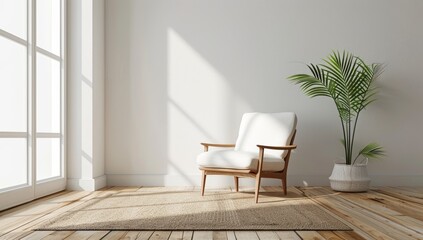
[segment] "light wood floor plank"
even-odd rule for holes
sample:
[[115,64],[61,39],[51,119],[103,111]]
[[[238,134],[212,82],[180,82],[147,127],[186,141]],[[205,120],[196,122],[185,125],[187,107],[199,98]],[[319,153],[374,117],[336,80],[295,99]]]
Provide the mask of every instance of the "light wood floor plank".
[[390,188],[394,188],[404,192],[405,193],[410,194],[418,198],[423,199],[423,187],[419,186],[421,187],[392,187]]
[[140,233],[140,231],[128,231],[125,235],[120,238],[120,239],[125,240],[136,240],[138,236]]
[[1,217],[7,214],[12,213],[15,215],[20,212],[25,210],[30,209],[39,205],[45,204],[46,201],[50,199],[59,197],[60,196],[66,194],[68,194],[72,191],[67,191],[66,190],[53,194],[37,199],[21,205],[1,211],[0,212],[0,217]]
[[48,198],[47,201],[42,202],[38,202],[33,206],[31,202],[26,206],[22,206],[16,213],[10,212],[0,217],[0,230],[1,236],[33,220],[51,212],[64,206],[68,204],[92,193],[88,192],[69,192],[63,195],[59,195],[56,197]]
[[183,239],[183,231],[172,231],[170,235],[169,240],[179,240]]
[[227,234],[228,240],[236,240],[235,233],[234,231],[227,231]]
[[47,236],[53,233],[55,231],[36,231],[20,239],[25,240],[37,240],[42,239]]
[[147,240],[151,237],[154,232],[155,231],[140,231],[140,232],[137,237],[136,239],[139,240]]
[[184,231],[183,234],[183,240],[192,240],[193,236],[193,231]]
[[360,235],[356,232],[352,231],[334,231],[335,234],[343,238],[349,240],[347,239],[362,240],[366,240],[366,238]]
[[105,235],[109,233],[109,231],[75,231],[75,232],[65,239],[68,240],[95,240],[102,239]]
[[[385,207],[381,207],[376,205],[374,201],[369,201],[366,199],[367,193],[341,193],[337,199],[345,205],[350,207],[354,209],[355,213],[353,214],[359,214],[364,217],[365,216],[367,221],[374,223],[372,224],[378,226],[381,228],[388,228],[389,234],[391,236],[402,239],[419,239],[419,235],[421,235],[419,232],[407,226],[402,225],[397,222],[395,217],[389,216],[389,213],[384,213],[390,211]],[[332,192],[331,190],[322,188],[322,192],[328,193]],[[393,215],[400,215],[399,213],[392,211],[389,212]],[[372,207],[377,209],[379,209],[373,212]],[[384,199],[378,199],[379,202]],[[372,204],[372,206],[368,207],[369,204]]]
[[236,239],[249,240],[259,240],[259,238],[256,232],[254,231],[235,231],[235,233]]
[[74,233],[76,231],[54,231],[54,232],[47,236],[41,239],[46,240],[51,240],[64,239]]
[[[336,198],[338,195],[338,193],[333,192],[330,194],[323,194],[317,193],[319,194],[309,192],[309,190],[318,189],[321,187],[292,187],[291,191],[304,196],[308,197],[315,202],[327,210],[327,212],[334,216],[338,218],[338,220],[343,221],[347,225],[353,229],[353,230],[361,235],[366,237],[366,239],[375,239],[367,232],[373,230],[370,228],[362,228],[359,221],[351,216],[336,208],[333,204],[330,204],[332,202],[330,197]],[[328,204],[324,204],[326,200]]]
[[94,231],[94,232],[90,237],[89,235],[88,240],[98,240],[103,239],[103,237],[109,232],[107,231]]
[[[398,206],[402,206],[406,207],[406,210],[412,209],[416,209],[418,214],[419,213],[423,212],[423,204],[418,203],[411,201],[405,201],[397,197],[392,196],[378,192],[374,191],[370,191],[367,193],[362,193],[362,195],[364,194],[370,199],[376,201],[374,202],[379,202],[383,204],[389,204],[389,207],[396,207],[394,211],[401,211],[405,210],[398,207]],[[423,220],[423,218],[417,215],[416,219],[418,219]],[[406,212],[403,213],[407,215],[411,212],[410,211]]]
[[304,193],[305,195],[309,197],[314,201],[321,204],[325,208],[327,209],[341,218],[347,221],[354,230],[359,229],[367,235],[370,240],[372,237],[378,239],[389,239],[394,240],[394,239],[378,229],[374,227],[374,225],[362,221],[363,217],[359,215],[354,214],[354,210],[342,203],[339,203],[337,200],[339,193],[333,193],[329,194],[317,191],[322,188],[315,187],[317,188],[300,188]]
[[0,240],[4,240],[17,239],[21,239],[30,234],[34,232],[31,230],[27,230],[25,231],[18,231],[10,233],[8,233],[2,236],[0,236]]
[[407,202],[412,202],[417,203],[423,205],[423,198],[421,197],[419,197],[414,194],[409,192],[410,191],[405,191],[401,189],[390,187],[380,187],[380,188],[373,190],[373,191],[381,193],[387,195],[403,200]]
[[280,239],[285,240],[285,239],[288,240],[301,240],[301,238],[294,232],[296,231],[276,231],[275,233],[277,234]]
[[109,231],[109,233],[101,239],[104,240],[118,240],[122,238],[126,235],[128,231]]
[[171,231],[155,231],[151,236],[149,239],[150,240],[167,240],[169,237],[171,233]]
[[70,192],[68,193],[51,198],[44,202],[36,205],[32,209],[31,207],[22,209],[15,214],[9,213],[0,217],[0,236],[4,235],[19,228],[20,227],[54,211],[74,202],[84,197],[94,193],[86,192]]
[[329,240],[348,240],[349,238],[346,239],[340,236],[335,234],[334,232],[330,231],[317,231],[324,239]]
[[[378,194],[364,193],[358,194],[339,195],[341,198],[366,210],[389,220],[404,227],[419,234],[423,234],[423,207],[415,206],[415,204],[408,204],[404,202],[395,200],[390,197],[385,197]],[[411,216],[407,218],[403,218],[403,216]],[[405,232],[409,232],[407,229]]]
[[194,231],[192,240],[212,240],[213,238],[213,231]]
[[260,240],[279,240],[279,238],[277,234],[275,232],[271,231],[258,231],[256,232]]
[[317,232],[315,231],[296,231],[297,234],[304,240],[325,240],[325,238]]

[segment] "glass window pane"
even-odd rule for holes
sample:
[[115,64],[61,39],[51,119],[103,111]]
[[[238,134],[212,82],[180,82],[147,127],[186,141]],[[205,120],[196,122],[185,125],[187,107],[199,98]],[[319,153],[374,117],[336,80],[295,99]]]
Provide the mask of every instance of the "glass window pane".
[[37,46],[54,54],[60,57],[60,4],[61,0],[37,0],[37,4],[36,9],[37,12],[36,17],[37,32],[36,36]]
[[36,167],[37,181],[43,180],[48,178],[60,176],[61,163],[60,162],[60,138],[37,138],[37,152],[36,156],[37,158]]
[[13,131],[22,132],[26,132],[27,128],[27,47],[3,37],[0,34],[0,111],[1,115],[0,120],[0,131],[15,132]]
[[16,36],[25,40],[27,40],[27,0],[0,0],[0,29]]
[[24,184],[27,184],[27,174],[28,170],[27,159],[27,140],[24,138],[0,138],[0,189],[11,187]]
[[38,53],[37,56],[37,81],[36,85],[37,91],[37,99],[36,103],[37,107],[37,132],[48,132],[59,133],[60,131],[60,65],[59,61],[50,58],[42,54]]

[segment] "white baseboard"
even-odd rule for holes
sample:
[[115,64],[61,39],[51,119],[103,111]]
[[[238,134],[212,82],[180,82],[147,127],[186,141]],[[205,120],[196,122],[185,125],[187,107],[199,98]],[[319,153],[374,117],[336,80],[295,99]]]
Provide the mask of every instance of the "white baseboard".
[[[173,175],[159,174],[155,175],[139,174],[107,174],[107,182],[108,186],[200,186],[200,174],[190,175]],[[423,175],[375,175],[370,177],[372,178],[371,186],[423,186]],[[288,186],[329,186],[328,175],[293,175],[288,175]],[[206,186],[215,187],[233,186],[233,178],[229,176],[207,176]],[[262,185],[271,186],[278,186],[282,183],[279,180],[263,178],[262,181]],[[241,178],[240,185],[250,186],[254,186],[255,183],[253,179]]]
[[97,190],[106,186],[107,186],[106,178],[106,174],[101,176],[90,179],[69,178],[67,180],[67,189],[70,190],[76,190],[93,191]]

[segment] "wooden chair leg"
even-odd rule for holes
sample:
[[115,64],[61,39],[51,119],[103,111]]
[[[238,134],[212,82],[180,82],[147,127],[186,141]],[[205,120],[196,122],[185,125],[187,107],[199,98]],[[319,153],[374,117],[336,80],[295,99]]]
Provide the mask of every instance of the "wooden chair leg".
[[258,200],[260,185],[261,178],[260,174],[257,174],[256,178],[256,182],[255,197],[255,203],[258,203]]
[[239,190],[239,177],[235,176],[234,175],[235,189],[237,193]]
[[206,174],[204,170],[202,172],[201,190],[201,195],[204,196],[205,187],[206,181]]
[[284,193],[284,195],[287,195],[287,187],[286,176],[285,176],[281,179],[282,181],[282,186]]

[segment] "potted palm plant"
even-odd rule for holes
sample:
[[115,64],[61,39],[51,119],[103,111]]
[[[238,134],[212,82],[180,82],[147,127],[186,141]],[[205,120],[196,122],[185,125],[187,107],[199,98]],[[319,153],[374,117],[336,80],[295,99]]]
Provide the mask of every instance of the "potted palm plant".
[[367,174],[367,163],[369,158],[377,158],[384,155],[384,151],[382,147],[376,143],[370,143],[357,152],[354,152],[354,143],[357,124],[361,111],[374,101],[377,89],[374,85],[375,80],[381,72],[381,64],[375,64],[368,65],[360,58],[350,53],[344,51],[342,54],[338,52],[334,52],[325,60],[323,64],[311,64],[307,65],[313,75],[303,74],[296,74],[288,78],[296,84],[299,84],[301,89],[307,96],[314,97],[322,96],[332,98],[338,111],[342,129],[343,136],[341,140],[344,149],[345,157],[345,163],[336,163],[333,170],[332,174],[329,178],[332,189],[337,191],[356,192],[368,191],[370,180]]

